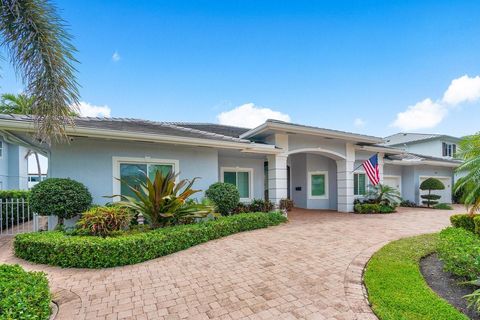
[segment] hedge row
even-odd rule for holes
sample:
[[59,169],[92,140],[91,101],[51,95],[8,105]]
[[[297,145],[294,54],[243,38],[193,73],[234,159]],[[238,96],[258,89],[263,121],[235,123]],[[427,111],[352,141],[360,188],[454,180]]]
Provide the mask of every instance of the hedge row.
[[358,203],[354,205],[354,211],[357,213],[365,214],[372,213],[390,213],[395,212],[395,208],[388,205],[381,204],[365,203]]
[[15,319],[44,320],[49,319],[51,311],[50,307],[51,297],[46,276],[40,272],[27,272],[17,265],[0,265],[0,319],[10,320]]
[[243,231],[252,230],[280,224],[288,220],[281,213],[273,212],[269,213],[248,213],[225,217],[215,220],[196,224],[177,226],[158,229],[152,231],[126,234],[120,236],[103,238],[92,236],[69,236],[59,231],[35,233],[20,234],[15,237],[14,244],[14,250],[16,256],[33,262],[67,267],[90,268],[99,268],[112,267],[133,264],[163,256],[186,249],[195,245]]
[[27,202],[30,194],[30,191],[26,190],[0,190],[0,199],[18,199],[22,198],[26,200]]
[[438,247],[438,251],[439,257],[443,260],[445,270],[450,272],[457,276],[466,278],[470,280],[477,279],[480,275],[480,237],[473,233],[462,228],[455,228],[449,227],[440,232]]
[[465,214],[458,214],[456,215],[452,215],[450,218],[451,225],[457,228],[462,228],[468,231],[474,232],[475,233],[480,234],[480,215],[476,214],[475,215]]

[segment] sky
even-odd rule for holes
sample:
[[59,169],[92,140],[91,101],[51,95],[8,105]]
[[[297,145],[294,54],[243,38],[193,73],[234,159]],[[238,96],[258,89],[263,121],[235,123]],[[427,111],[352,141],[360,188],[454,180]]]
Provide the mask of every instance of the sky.
[[[92,116],[128,117],[162,121],[185,121],[221,123],[252,127],[269,118],[316,126],[381,136],[386,136],[400,131],[442,133],[459,136],[479,131],[480,97],[480,1],[405,0],[397,1],[314,1],[310,0],[282,1],[243,0],[239,1],[129,1],[125,0],[79,1],[55,0],[55,5],[69,26],[77,52],[82,114]],[[23,86],[9,67],[8,60],[1,61],[0,91],[21,93]]]

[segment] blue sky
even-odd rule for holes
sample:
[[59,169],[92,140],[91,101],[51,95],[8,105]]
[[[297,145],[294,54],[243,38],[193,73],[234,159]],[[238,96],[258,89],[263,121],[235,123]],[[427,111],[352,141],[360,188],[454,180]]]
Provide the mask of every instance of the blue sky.
[[[78,51],[78,79],[81,86],[81,100],[95,106],[108,106],[112,116],[171,121],[199,121],[218,122],[219,114],[249,103],[253,104],[234,113],[226,114],[223,121],[243,119],[242,112],[249,112],[251,117],[245,117],[244,125],[272,112],[258,109],[267,108],[287,116],[293,122],[384,136],[401,130],[435,132],[461,135],[478,131],[480,100],[480,72],[480,2],[476,1],[258,1],[243,0],[239,1],[69,1],[55,0],[62,16],[68,23]],[[1,91],[19,92],[23,88],[4,61]],[[444,94],[452,81],[465,75],[469,76],[457,82],[450,99],[444,99]],[[397,114],[417,106],[398,120]]]

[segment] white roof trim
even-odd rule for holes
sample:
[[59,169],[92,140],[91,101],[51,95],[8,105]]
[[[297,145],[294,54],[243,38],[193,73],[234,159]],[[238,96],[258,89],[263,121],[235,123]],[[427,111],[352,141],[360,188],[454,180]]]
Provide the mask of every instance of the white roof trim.
[[461,164],[459,163],[445,162],[441,161],[427,160],[391,160],[385,159],[385,163],[399,165],[407,166],[424,165],[438,166],[455,168],[459,166]]

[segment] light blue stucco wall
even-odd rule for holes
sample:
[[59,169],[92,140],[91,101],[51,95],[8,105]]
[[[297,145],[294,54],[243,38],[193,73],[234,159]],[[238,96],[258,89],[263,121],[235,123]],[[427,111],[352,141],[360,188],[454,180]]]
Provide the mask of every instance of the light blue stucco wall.
[[[196,147],[138,142],[134,142],[80,138],[75,138],[68,144],[54,144],[51,149],[50,166],[50,177],[68,177],[84,183],[89,189],[94,199],[94,203],[103,204],[112,200],[103,197],[113,195],[113,162],[112,157],[127,157],[178,160],[180,171],[180,179],[198,177],[202,178],[195,183],[194,188],[204,191],[213,183],[218,181],[218,151],[212,148]],[[203,192],[195,195],[198,199],[203,197]]]
[[0,176],[1,188],[4,189],[8,189],[8,174],[9,176],[8,167],[9,150],[8,145],[3,139],[0,139],[1,142],[2,140],[2,157],[0,157]]
[[[450,182],[450,188],[453,189],[451,185],[453,181],[454,172],[452,168],[444,167],[428,166],[422,165],[424,166],[416,166],[414,173],[414,181],[416,189],[415,190],[415,198],[417,203],[420,203],[420,189],[419,191],[420,183],[420,177],[424,176],[431,177],[451,177]],[[452,201],[447,201],[450,202]]]
[[264,199],[264,163],[266,159],[252,158],[248,158],[243,154],[241,157],[221,156],[218,157],[218,176],[220,176],[221,167],[235,167],[251,169],[253,170],[253,197],[256,199]]
[[[327,157],[319,155],[302,153],[300,154],[295,154],[290,156],[289,162],[291,173],[291,196],[297,207],[312,209],[331,209],[335,210],[337,207],[337,170],[335,161]],[[315,171],[328,171],[328,199],[308,199],[308,174]],[[299,186],[302,190],[296,190]]]

